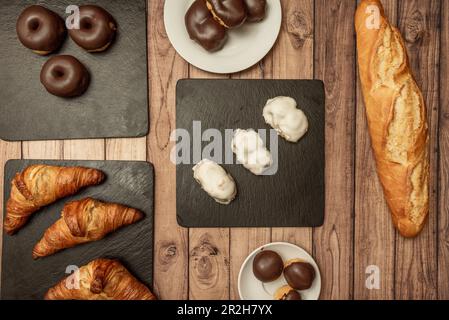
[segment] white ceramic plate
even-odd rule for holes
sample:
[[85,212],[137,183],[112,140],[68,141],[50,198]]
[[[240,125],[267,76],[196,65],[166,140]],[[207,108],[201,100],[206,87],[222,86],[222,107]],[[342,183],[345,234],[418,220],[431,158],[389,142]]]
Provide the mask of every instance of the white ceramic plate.
[[265,245],[252,252],[246,259],[241,267],[238,279],[238,287],[240,298],[243,300],[274,300],[273,296],[277,289],[287,284],[287,283],[283,275],[277,280],[270,283],[263,283],[255,277],[252,270],[253,260],[256,254],[263,250],[271,250],[277,252],[281,257],[285,263],[287,260],[298,258],[310,263],[315,268],[316,276],[311,288],[303,291],[299,291],[303,300],[318,300],[320,295],[321,287],[321,278],[319,269],[313,258],[303,249],[290,243],[277,242]]
[[164,20],[166,32],[170,41],[177,52],[189,63],[203,70],[216,73],[235,73],[246,69],[257,63],[269,52],[276,41],[280,30],[282,18],[282,12],[280,0],[267,0],[267,10],[265,19],[260,22],[252,23],[246,23],[239,28],[228,31],[228,39],[223,49],[217,52],[209,53],[194,41],[190,39],[185,26],[184,19],[185,14],[194,0],[166,0],[164,7]]

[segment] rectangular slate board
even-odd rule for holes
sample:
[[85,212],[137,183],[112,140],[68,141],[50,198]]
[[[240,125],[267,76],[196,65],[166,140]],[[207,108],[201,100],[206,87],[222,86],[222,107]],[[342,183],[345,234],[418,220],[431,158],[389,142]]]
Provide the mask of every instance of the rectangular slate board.
[[[289,96],[294,98],[309,120],[309,132],[296,144],[290,143],[279,137],[278,147],[279,153],[278,170],[276,174],[271,176],[255,176],[241,165],[222,165],[234,177],[238,190],[237,198],[228,205],[219,205],[203,191],[194,179],[192,171],[193,164],[178,164],[176,169],[177,187],[177,218],[180,225],[186,227],[317,227],[323,224],[324,216],[325,186],[324,181],[325,159],[325,98],[323,82],[315,80],[206,80],[180,80],[177,85],[176,96],[176,129],[186,129],[192,137],[192,121],[201,121],[201,131],[211,128],[217,128],[224,135],[225,129],[271,129],[265,122],[262,116],[263,107],[268,99],[278,96]],[[210,142],[202,142],[202,148]],[[191,143],[191,157],[194,149]]]
[[[144,162],[112,161],[57,161],[35,160],[10,160],[5,166],[4,212],[6,212],[6,201],[9,197],[10,191],[10,183],[16,173],[21,171],[31,164],[42,163],[63,166],[82,166],[101,169],[108,178],[100,185],[87,188],[74,196],[65,198],[42,209],[33,215],[29,222],[14,236],[10,236],[3,232],[1,298],[9,300],[16,299],[24,300],[37,299],[42,299],[48,289],[57,283],[68,274],[64,273],[69,265],[82,266],[97,258],[117,258],[141,281],[151,288],[153,275],[153,196],[154,176],[152,164]],[[61,251],[51,256],[36,261],[32,260],[32,250],[45,231],[49,227],[60,217],[60,213],[65,203],[79,198],[92,197],[100,200],[119,203],[139,209],[146,215],[144,219],[132,225],[124,227],[110,234],[100,241],[89,243]]]
[[[8,141],[29,140],[53,140],[62,139],[128,137],[146,136],[148,130],[148,94],[146,0],[123,1],[119,0],[94,0],[89,2],[68,0],[51,0],[40,1],[12,0],[2,2],[0,9],[0,54],[1,58],[0,69],[0,138]],[[90,54],[79,47],[67,36],[63,46],[57,54],[69,54],[77,58],[89,69],[91,76],[91,84],[85,94],[80,97],[68,99],[57,97],[48,93],[40,82],[40,72],[43,65],[51,56],[42,57],[25,48],[17,38],[15,25],[18,17],[23,9],[32,4],[38,3],[56,12],[64,19],[69,16],[65,12],[67,5],[97,4],[110,12],[118,23],[118,35],[113,45],[103,53]]]

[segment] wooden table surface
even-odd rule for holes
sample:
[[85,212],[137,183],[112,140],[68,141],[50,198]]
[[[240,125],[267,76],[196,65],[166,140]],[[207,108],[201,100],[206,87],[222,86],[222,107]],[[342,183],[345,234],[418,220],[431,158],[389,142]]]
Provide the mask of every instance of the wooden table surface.
[[[403,239],[394,231],[375,171],[357,74],[353,18],[357,0],[281,0],[283,7],[283,24],[279,38],[274,48],[259,64],[244,72],[227,76],[223,78],[322,79],[326,87],[326,209],[324,226],[319,228],[183,229],[176,224],[175,166],[168,160],[172,144],[168,138],[175,125],[175,85],[179,78],[221,78],[196,69],[183,60],[169,43],[163,24],[163,0],[148,0],[148,37],[151,129],[147,138],[121,139],[0,143],[0,172],[3,176],[3,165],[9,159],[78,159],[147,160],[154,164],[156,172],[154,290],[161,299],[238,299],[237,278],[241,263],[254,248],[272,241],[285,241],[297,244],[312,253],[320,267],[322,275],[322,299],[449,299],[449,205],[446,199],[449,185],[449,0],[383,0],[388,16],[399,28],[404,36],[415,75],[427,101],[431,138],[431,195],[429,220],[420,236],[412,240]],[[367,277],[366,268],[372,264],[380,269],[380,289],[368,290],[365,285]]]

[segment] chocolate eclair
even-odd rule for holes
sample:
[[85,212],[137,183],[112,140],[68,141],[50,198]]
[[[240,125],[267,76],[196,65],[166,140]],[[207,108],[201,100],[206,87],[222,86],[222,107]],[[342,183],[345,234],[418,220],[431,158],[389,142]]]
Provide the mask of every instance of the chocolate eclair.
[[196,0],[189,8],[185,16],[185,23],[187,31],[191,39],[195,41],[208,51],[213,52],[221,49],[224,45],[227,39],[227,33],[225,27],[215,20],[212,14],[206,6],[206,0]]

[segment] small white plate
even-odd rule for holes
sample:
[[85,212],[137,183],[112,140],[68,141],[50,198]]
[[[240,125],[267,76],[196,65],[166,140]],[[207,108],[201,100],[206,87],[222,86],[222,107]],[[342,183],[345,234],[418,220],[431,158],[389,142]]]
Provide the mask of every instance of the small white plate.
[[262,246],[251,253],[246,259],[241,267],[238,279],[238,289],[241,300],[274,300],[273,295],[279,288],[287,284],[287,283],[283,275],[275,281],[268,283],[263,283],[254,276],[252,268],[254,258],[256,254],[263,250],[271,250],[276,252],[280,255],[284,262],[284,263],[291,259],[299,258],[309,263],[315,268],[316,276],[311,288],[303,291],[299,291],[303,300],[318,300],[320,295],[321,287],[321,278],[319,269],[313,258],[303,249],[293,244],[281,242],[276,242]]
[[282,12],[280,0],[267,0],[267,10],[265,19],[260,22],[252,23],[246,23],[239,28],[228,30],[228,39],[223,49],[214,53],[210,53],[204,49],[194,41],[190,39],[185,26],[184,20],[185,14],[194,0],[166,0],[164,7],[164,21],[166,32],[170,41],[177,52],[189,63],[203,70],[211,72],[224,74],[238,72],[246,69],[259,62],[271,49],[275,43],[280,30],[282,18]]

